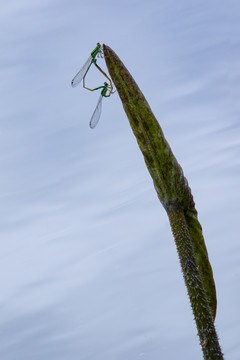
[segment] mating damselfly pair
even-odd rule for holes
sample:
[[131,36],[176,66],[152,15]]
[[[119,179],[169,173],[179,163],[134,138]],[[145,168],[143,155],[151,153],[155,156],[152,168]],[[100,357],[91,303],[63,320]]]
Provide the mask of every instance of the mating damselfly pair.
[[[96,126],[101,116],[102,104],[103,97],[108,97],[113,93],[113,87],[112,82],[108,75],[98,66],[96,57],[104,57],[102,47],[100,43],[97,43],[97,45],[95,49],[91,52],[91,54],[83,66],[79,71],[74,77],[71,82],[72,87],[76,87],[82,80],[83,82],[83,87],[91,91],[102,89],[99,99],[90,121],[90,127],[93,128]],[[92,64],[94,64],[97,68],[106,78],[109,82],[110,83],[104,82],[103,86],[99,86],[94,88],[90,88],[86,86],[85,81],[86,76]]]

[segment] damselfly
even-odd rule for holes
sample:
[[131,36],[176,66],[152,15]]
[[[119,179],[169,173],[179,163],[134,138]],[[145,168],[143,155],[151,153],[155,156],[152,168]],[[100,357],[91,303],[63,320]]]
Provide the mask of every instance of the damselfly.
[[100,118],[102,109],[102,103],[103,97],[108,97],[111,95],[112,91],[112,86],[105,82],[104,85],[97,88],[98,89],[102,88],[102,90],[98,101],[95,109],[92,116],[89,124],[92,129],[96,126]]
[[[102,105],[102,101],[103,97],[109,97],[113,92],[114,94],[112,82],[109,76],[98,66],[96,57],[103,57],[103,53],[100,42],[99,44],[98,42],[96,47],[92,52],[90,56],[83,66],[79,71],[74,77],[71,82],[72,87],[76,87],[83,79],[83,87],[91,91],[96,91],[94,90],[102,89],[100,96],[93,114],[90,121],[90,127],[93,128],[96,126],[99,120],[101,115]],[[105,82],[104,85],[93,88],[93,89],[86,86],[85,82],[85,78],[92,64],[94,64],[103,75],[108,79],[109,83]]]
[[95,49],[94,49],[89,57],[83,66],[79,71],[74,77],[71,82],[72,87],[76,87],[85,77],[90,67],[94,61],[97,56],[103,57],[103,54],[100,42],[99,44],[98,42],[97,45]]

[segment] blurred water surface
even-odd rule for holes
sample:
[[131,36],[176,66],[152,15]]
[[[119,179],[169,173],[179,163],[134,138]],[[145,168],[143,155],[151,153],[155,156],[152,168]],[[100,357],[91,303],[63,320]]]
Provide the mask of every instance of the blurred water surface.
[[[104,100],[102,117],[97,128],[91,132],[88,124],[99,94],[71,88],[70,82],[98,41],[103,41],[116,51],[129,69],[147,98],[187,178],[192,189],[215,277],[218,299],[216,325],[226,359],[236,360],[240,358],[240,325],[239,300],[240,253],[239,234],[240,133],[239,118],[239,4],[235,2],[214,1],[208,3],[184,1],[177,5],[172,1],[129,1],[116,4],[106,0],[101,2],[47,1],[3,2],[0,37],[2,46],[1,72],[0,195],[1,200],[0,323],[0,355],[3,360],[52,359],[105,359],[202,359],[202,354],[173,239],[166,214],[158,200],[151,180],[117,94]],[[94,70],[89,76],[89,82],[103,81]]]

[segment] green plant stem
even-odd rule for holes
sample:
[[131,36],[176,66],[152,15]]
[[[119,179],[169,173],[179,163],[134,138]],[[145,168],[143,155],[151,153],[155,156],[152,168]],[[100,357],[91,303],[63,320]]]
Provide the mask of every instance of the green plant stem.
[[183,211],[173,207],[172,209],[168,209],[168,214],[178,253],[185,282],[187,288],[193,311],[204,356],[204,359],[223,359],[223,355],[219,344],[218,339],[209,305],[206,299],[206,294],[199,269],[197,263],[191,238]]
[[145,162],[152,177],[157,194],[169,217],[177,248],[196,323],[205,360],[223,359],[223,358],[214,325],[214,320],[216,313],[216,293],[212,270],[208,257],[207,251],[202,233],[202,229],[198,219],[194,201],[191,192],[191,190],[181,168],[173,154],[171,149],[165,138],[160,126],[153,114],[149,105],[133,78],[119,58],[110,47],[103,45],[104,55],[109,72],[118,92],[133,131],[144,157]]

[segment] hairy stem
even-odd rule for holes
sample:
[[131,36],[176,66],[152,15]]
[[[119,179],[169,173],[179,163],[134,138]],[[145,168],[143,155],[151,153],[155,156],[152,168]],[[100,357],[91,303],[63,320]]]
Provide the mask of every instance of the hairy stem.
[[197,213],[191,190],[180,166],[172,152],[171,148],[165,138],[160,126],[152,112],[150,107],[144,96],[133,78],[122,62],[110,47],[103,45],[104,54],[107,66],[110,74],[118,92],[127,116],[139,146],[143,154],[146,165],[152,177],[157,194],[169,217],[178,252],[183,273],[195,319],[205,360],[223,359],[214,324],[217,303],[215,285],[212,270]]
[[168,214],[177,249],[185,282],[193,311],[204,356],[204,359],[208,360],[213,359],[223,359],[223,355],[219,344],[217,334],[214,325],[212,314],[210,310],[208,301],[206,299],[206,292],[203,283],[192,243],[191,235],[190,235],[184,214],[182,210],[177,209],[173,208],[168,210]]

